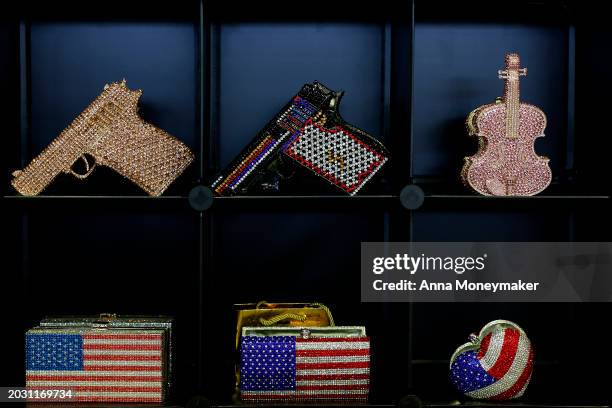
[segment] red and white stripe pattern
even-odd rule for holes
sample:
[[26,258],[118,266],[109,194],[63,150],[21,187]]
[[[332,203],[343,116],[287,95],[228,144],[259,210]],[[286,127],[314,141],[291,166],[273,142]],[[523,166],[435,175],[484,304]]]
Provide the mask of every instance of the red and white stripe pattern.
[[471,350],[457,354],[451,365],[451,379],[460,390],[472,398],[494,400],[506,400],[521,397],[528,386],[532,374],[534,355],[531,343],[527,336],[518,326],[510,327],[496,326],[481,338],[478,350]]
[[336,338],[332,337],[314,338],[304,338],[296,337],[295,342],[295,389],[288,390],[241,391],[242,398],[246,400],[339,400],[366,401],[369,392],[370,376],[370,341],[368,337],[350,337]]
[[[26,386],[30,389],[57,389],[72,390],[72,401],[103,402],[163,402],[165,390],[164,331],[160,330],[94,330],[86,329],[79,333],[82,339],[82,350],[75,358],[66,369],[52,369],[42,370],[28,369],[26,373]],[[62,329],[54,331],[46,330],[33,333],[50,335],[60,338]],[[50,347],[61,347],[61,340],[51,340],[56,342]],[[51,362],[58,357],[46,356]],[[73,335],[74,331],[63,330]]]
[[504,400],[522,396],[530,380],[533,366],[533,351],[530,341],[524,332],[509,327],[503,330],[497,330],[485,336],[483,340],[477,357],[485,371],[498,380],[489,386],[467,393],[472,397],[482,399],[493,399]]

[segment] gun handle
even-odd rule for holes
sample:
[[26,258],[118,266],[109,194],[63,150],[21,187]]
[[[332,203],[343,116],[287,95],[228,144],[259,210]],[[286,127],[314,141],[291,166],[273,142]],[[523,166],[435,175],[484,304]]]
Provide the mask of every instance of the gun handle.
[[68,135],[65,137],[59,137],[56,139],[27,165],[23,170],[18,170],[12,173],[14,177],[11,183],[17,192],[25,196],[35,196],[39,194],[62,172],[67,173],[73,172],[71,167],[82,154],[82,152],[77,144],[67,142]]
[[111,132],[107,132],[93,148],[90,154],[96,159],[96,163],[109,167],[113,169],[136,184],[152,196],[160,196],[167,188],[185,169],[196,157],[185,144],[170,134],[146,122],[139,117],[136,112],[129,112],[115,121]]

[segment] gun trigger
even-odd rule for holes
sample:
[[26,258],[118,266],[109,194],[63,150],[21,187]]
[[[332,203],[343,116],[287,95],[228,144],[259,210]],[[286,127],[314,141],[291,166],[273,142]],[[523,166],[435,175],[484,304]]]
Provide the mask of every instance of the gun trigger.
[[68,173],[81,180],[83,180],[87,178],[93,171],[97,165],[97,162],[93,161],[95,162],[91,166],[84,153],[83,155],[79,156],[79,160],[80,158],[85,164],[85,168],[86,172],[82,174],[80,174],[76,172],[70,167],[67,172]]

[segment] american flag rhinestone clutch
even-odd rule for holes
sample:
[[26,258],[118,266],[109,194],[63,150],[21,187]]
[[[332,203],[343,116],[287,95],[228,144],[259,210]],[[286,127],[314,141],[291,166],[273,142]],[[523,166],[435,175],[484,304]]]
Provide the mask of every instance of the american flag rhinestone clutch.
[[244,328],[240,351],[240,392],[242,400],[255,401],[329,400],[365,402],[368,398],[370,379],[370,340],[365,334],[365,327],[316,327],[291,329],[279,327],[261,328]]
[[[26,333],[26,387],[30,389],[54,389],[71,390],[71,402],[121,402],[158,403],[163,402],[168,392],[169,382],[169,330],[164,327],[164,319],[153,319],[149,322],[146,318],[130,319],[126,322],[116,319],[114,325],[128,325],[122,328],[109,327],[108,320],[98,320],[86,318],[81,320],[64,318],[47,320]],[[137,328],[148,322],[161,327]]]

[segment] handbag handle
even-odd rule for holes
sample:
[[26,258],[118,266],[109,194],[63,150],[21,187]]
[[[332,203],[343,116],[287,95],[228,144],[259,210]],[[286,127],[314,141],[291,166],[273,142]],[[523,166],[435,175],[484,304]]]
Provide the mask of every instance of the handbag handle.
[[[291,319],[299,321],[304,321],[308,317],[304,314],[288,313],[283,313],[268,319],[260,318],[260,323],[264,326],[271,326],[279,322],[284,320]],[[329,326],[335,326],[335,322],[333,318],[332,314],[329,308],[323,304],[319,303],[310,303],[308,306],[317,307],[325,311],[327,315],[329,322]],[[268,303],[265,301],[261,301],[257,303],[256,308],[259,309],[264,305]]]
[[295,320],[302,321],[306,320],[307,316],[304,314],[284,313],[275,316],[269,319],[260,318],[260,323],[264,326],[271,326],[281,321],[289,319]]

